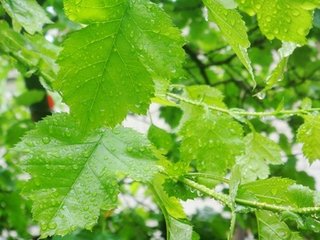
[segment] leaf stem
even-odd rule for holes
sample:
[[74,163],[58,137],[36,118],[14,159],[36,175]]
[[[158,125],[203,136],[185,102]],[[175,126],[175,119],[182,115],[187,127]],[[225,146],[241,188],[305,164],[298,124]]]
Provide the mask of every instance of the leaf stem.
[[211,179],[215,180],[229,184],[231,182],[227,179],[222,177],[216,176],[212,174],[198,172],[194,172],[192,173],[188,173],[186,174],[187,176],[196,177]]
[[236,222],[236,216],[237,216],[235,212],[233,210],[232,212],[232,216],[230,225],[229,232],[228,240],[232,240],[233,238],[234,231]]
[[211,105],[209,105],[203,102],[197,101],[172,93],[167,93],[167,96],[183,102],[197,106],[203,107],[214,111],[220,112],[231,115],[232,116],[238,115],[239,116],[251,116],[264,117],[268,116],[285,115],[290,115],[307,114],[311,112],[313,112],[320,111],[320,108],[301,109],[293,110],[282,110],[278,111],[260,112],[256,112],[242,111],[223,108],[218,107]]
[[[320,207],[309,207],[297,208],[290,206],[275,205],[262,202],[252,201],[244,199],[236,198],[235,203],[240,205],[254,208],[259,209],[269,210],[274,212],[278,212],[289,211],[294,213],[305,214],[317,213],[320,212]],[[186,178],[180,178],[179,181],[182,182],[190,187],[191,187],[219,201],[224,205],[232,209],[237,208],[233,204],[231,200],[228,195],[221,193],[219,193],[215,191],[210,189],[203,185]]]
[[205,186],[191,180],[186,178],[182,178],[178,180],[191,187],[214,198],[214,199],[219,201],[224,205],[229,206],[227,207],[232,208],[232,204],[230,199],[229,199],[228,195],[221,193],[219,193],[215,191],[210,189]]
[[297,208],[290,206],[286,206],[276,205],[260,202],[253,201],[242,199],[236,198],[235,201],[238,204],[245,206],[252,207],[258,209],[271,210],[269,211],[278,212],[289,211],[294,213],[305,214],[317,213],[320,212],[320,207],[309,207]]

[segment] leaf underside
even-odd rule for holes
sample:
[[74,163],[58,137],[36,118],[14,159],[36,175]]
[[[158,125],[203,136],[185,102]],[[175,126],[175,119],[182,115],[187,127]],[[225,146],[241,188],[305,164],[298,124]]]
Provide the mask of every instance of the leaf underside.
[[132,130],[116,126],[115,130],[101,130],[81,139],[78,132],[79,125],[67,114],[56,114],[55,116],[46,118],[37,125],[36,129],[29,132],[15,148],[19,152],[23,155],[20,164],[31,177],[24,190],[24,194],[33,201],[33,216],[40,224],[42,237],[56,234],[63,235],[78,228],[91,229],[96,222],[101,210],[109,210],[115,208],[117,203],[118,187],[117,178],[127,176],[140,181],[149,181],[158,170],[150,143],[141,135]]

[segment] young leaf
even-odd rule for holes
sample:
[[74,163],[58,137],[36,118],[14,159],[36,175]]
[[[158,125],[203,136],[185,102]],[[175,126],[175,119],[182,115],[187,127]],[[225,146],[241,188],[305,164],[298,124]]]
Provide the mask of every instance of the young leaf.
[[159,201],[161,201],[167,213],[174,218],[179,219],[186,219],[186,215],[181,204],[177,198],[173,196],[170,196],[165,190],[164,186],[163,186],[166,180],[164,176],[159,174],[153,178],[152,184],[154,190],[154,194],[156,194]]
[[140,114],[144,114],[154,93],[153,79],[168,80],[174,76],[182,61],[184,56],[182,48],[183,41],[178,30],[172,26],[170,19],[158,6],[146,0],[105,1],[107,0],[87,1],[65,0],[65,6],[66,12],[70,19],[84,23],[90,23],[87,27],[71,34],[64,44],[64,49],[61,54],[58,61],[61,68],[56,84],[66,103],[70,105],[71,111],[80,121],[84,130],[97,128],[104,125],[113,127],[124,119],[129,111]]
[[[243,142],[243,131],[241,125],[237,122],[233,120],[230,116],[210,111],[201,107],[186,104],[182,106],[184,113],[184,123],[179,133],[182,138],[182,141],[180,149],[181,153],[181,166],[187,167],[191,161],[194,160],[198,170],[202,172],[211,173],[219,175],[224,175],[227,169],[229,169],[233,166],[236,156],[241,155],[244,147]],[[193,86],[186,89],[189,98],[193,100],[201,101],[207,104],[214,105],[218,107],[225,108],[225,104],[223,102],[223,96],[219,90],[206,86]]]
[[284,42],[278,52],[279,54],[280,59],[276,66],[268,77],[266,81],[266,86],[259,94],[263,93],[273,88],[278,82],[283,80],[283,76],[286,70],[289,57],[294,51],[297,47],[299,45],[292,43],[288,42]]
[[45,119],[37,125],[35,130],[30,131],[14,149],[23,154],[20,164],[32,177],[26,184],[25,193],[33,202],[33,216],[40,224],[42,237],[56,234],[64,235],[78,228],[91,229],[96,222],[101,209],[109,210],[115,207],[117,202],[117,195],[119,191],[117,181],[118,176],[128,176],[136,180],[149,181],[158,170],[150,144],[144,137],[132,130],[120,127],[111,130],[107,129],[98,131],[89,136],[79,138],[79,126],[68,114],[60,114]]
[[305,38],[312,26],[312,10],[320,6],[319,0],[281,0],[283,1],[275,0],[266,1],[262,0],[237,0],[240,7],[242,9],[252,16],[256,14],[258,19],[259,26],[264,35],[271,40],[275,38],[287,42],[292,42],[300,44],[306,44],[306,38]]
[[209,12],[209,19],[216,23],[220,29],[223,35],[231,46],[239,58],[242,63],[246,68],[249,72],[253,81],[254,81],[253,68],[252,70],[251,62],[248,55],[247,50],[250,46],[250,43],[248,39],[246,26],[244,21],[242,19],[241,15],[234,9],[227,9],[220,3],[216,0],[205,0],[203,1],[207,8]]
[[164,154],[168,153],[170,151],[174,144],[173,136],[171,134],[164,130],[154,125],[151,125],[148,131],[148,138],[154,145],[156,147]]
[[310,163],[314,162],[316,160],[320,159],[320,147],[319,149],[320,141],[320,116],[305,116],[304,119],[305,120],[304,124],[299,127],[297,134],[297,138],[299,142],[303,143],[303,147],[302,149],[304,154],[308,159]]
[[241,177],[243,183],[253,181],[258,178],[262,179],[267,178],[270,172],[268,164],[282,164],[281,155],[281,148],[274,142],[268,138],[258,133],[254,132],[247,135],[244,140],[246,147],[245,154],[237,158],[237,162],[241,169]]
[[198,193],[189,187],[184,184],[180,182],[176,182],[170,179],[166,179],[164,183],[163,182],[163,187],[168,196],[173,197],[186,201],[192,199],[196,199],[194,198],[199,197]]
[[297,232],[292,232],[289,228],[286,223],[282,221],[280,217],[275,213],[270,212],[270,211],[259,210],[255,212],[257,213],[256,214],[258,226],[259,238],[261,240],[268,240],[272,239],[275,240],[285,240],[283,239],[292,240],[303,240],[303,238],[301,238]]
[[57,66],[55,62],[57,56],[60,50],[60,48],[51,43],[47,41],[42,37],[36,35],[34,36],[23,35],[16,32],[10,28],[8,24],[4,21],[0,21],[0,50],[15,58],[19,60],[19,62],[29,68],[36,68],[42,76],[43,76],[48,80],[52,78],[54,79],[56,75],[57,70]]
[[194,236],[196,236],[193,231],[193,227],[190,225],[184,222],[177,220],[170,216],[169,215],[168,222],[168,240],[182,240],[180,239],[189,240],[193,240],[198,239]]
[[314,207],[316,202],[315,193],[307,187],[301,185],[295,184],[295,181],[289,179],[279,178],[274,177],[269,179],[261,180],[244,184],[239,187],[237,198],[246,199],[271,204],[295,207]]
[[17,27],[21,25],[28,33],[33,34],[36,32],[41,32],[43,25],[51,23],[51,20],[47,17],[46,13],[41,6],[40,7],[36,0],[1,0],[2,5],[3,7],[13,20],[13,25]]
[[164,215],[167,227],[167,240],[178,240],[182,239],[187,240],[192,240],[197,238],[193,238],[194,235],[193,228],[190,224],[187,223],[185,214],[182,206],[178,199],[173,196],[168,195],[164,190],[163,185],[166,180],[162,175],[156,175],[153,180],[153,187],[152,187],[154,195]]

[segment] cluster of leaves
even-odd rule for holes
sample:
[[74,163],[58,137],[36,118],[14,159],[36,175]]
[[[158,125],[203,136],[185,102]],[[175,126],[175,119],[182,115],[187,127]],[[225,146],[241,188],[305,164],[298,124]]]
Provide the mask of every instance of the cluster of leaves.
[[[1,86],[0,119],[0,141],[5,161],[0,162],[0,229],[15,229],[20,237],[29,238],[27,229],[33,220],[40,226],[41,238],[53,236],[57,239],[137,239],[156,238],[157,232],[171,240],[190,239],[244,239],[248,234],[263,239],[317,239],[320,229],[320,204],[314,178],[296,170],[296,164],[301,157],[295,151],[301,144],[304,157],[311,163],[320,159],[319,141],[320,135],[319,95],[320,57],[318,53],[320,32],[320,2],[316,0],[273,0],[268,2],[260,0],[86,0],[43,1],[0,0],[0,82]],[[141,182],[146,190],[145,195],[152,198],[159,209],[137,208],[114,213],[119,204],[118,195],[126,192],[124,185],[127,180]],[[159,117],[167,123],[166,130],[152,123],[146,135],[120,125],[128,115],[145,115],[151,103],[161,105]],[[226,214],[202,210],[191,218],[184,213],[181,201],[209,196],[224,205]],[[54,94],[60,113],[52,113],[47,94]],[[157,221],[157,228],[145,227],[149,219]],[[279,125],[285,125],[287,130],[280,129]],[[94,230],[93,234],[81,229]]]

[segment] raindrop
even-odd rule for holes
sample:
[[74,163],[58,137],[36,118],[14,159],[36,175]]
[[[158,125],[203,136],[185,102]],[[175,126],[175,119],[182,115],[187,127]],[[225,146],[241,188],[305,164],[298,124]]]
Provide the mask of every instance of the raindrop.
[[261,100],[262,100],[266,97],[266,93],[264,92],[260,92],[256,94],[257,98]]
[[49,144],[51,140],[49,137],[44,137],[43,136],[42,141],[44,144]]

